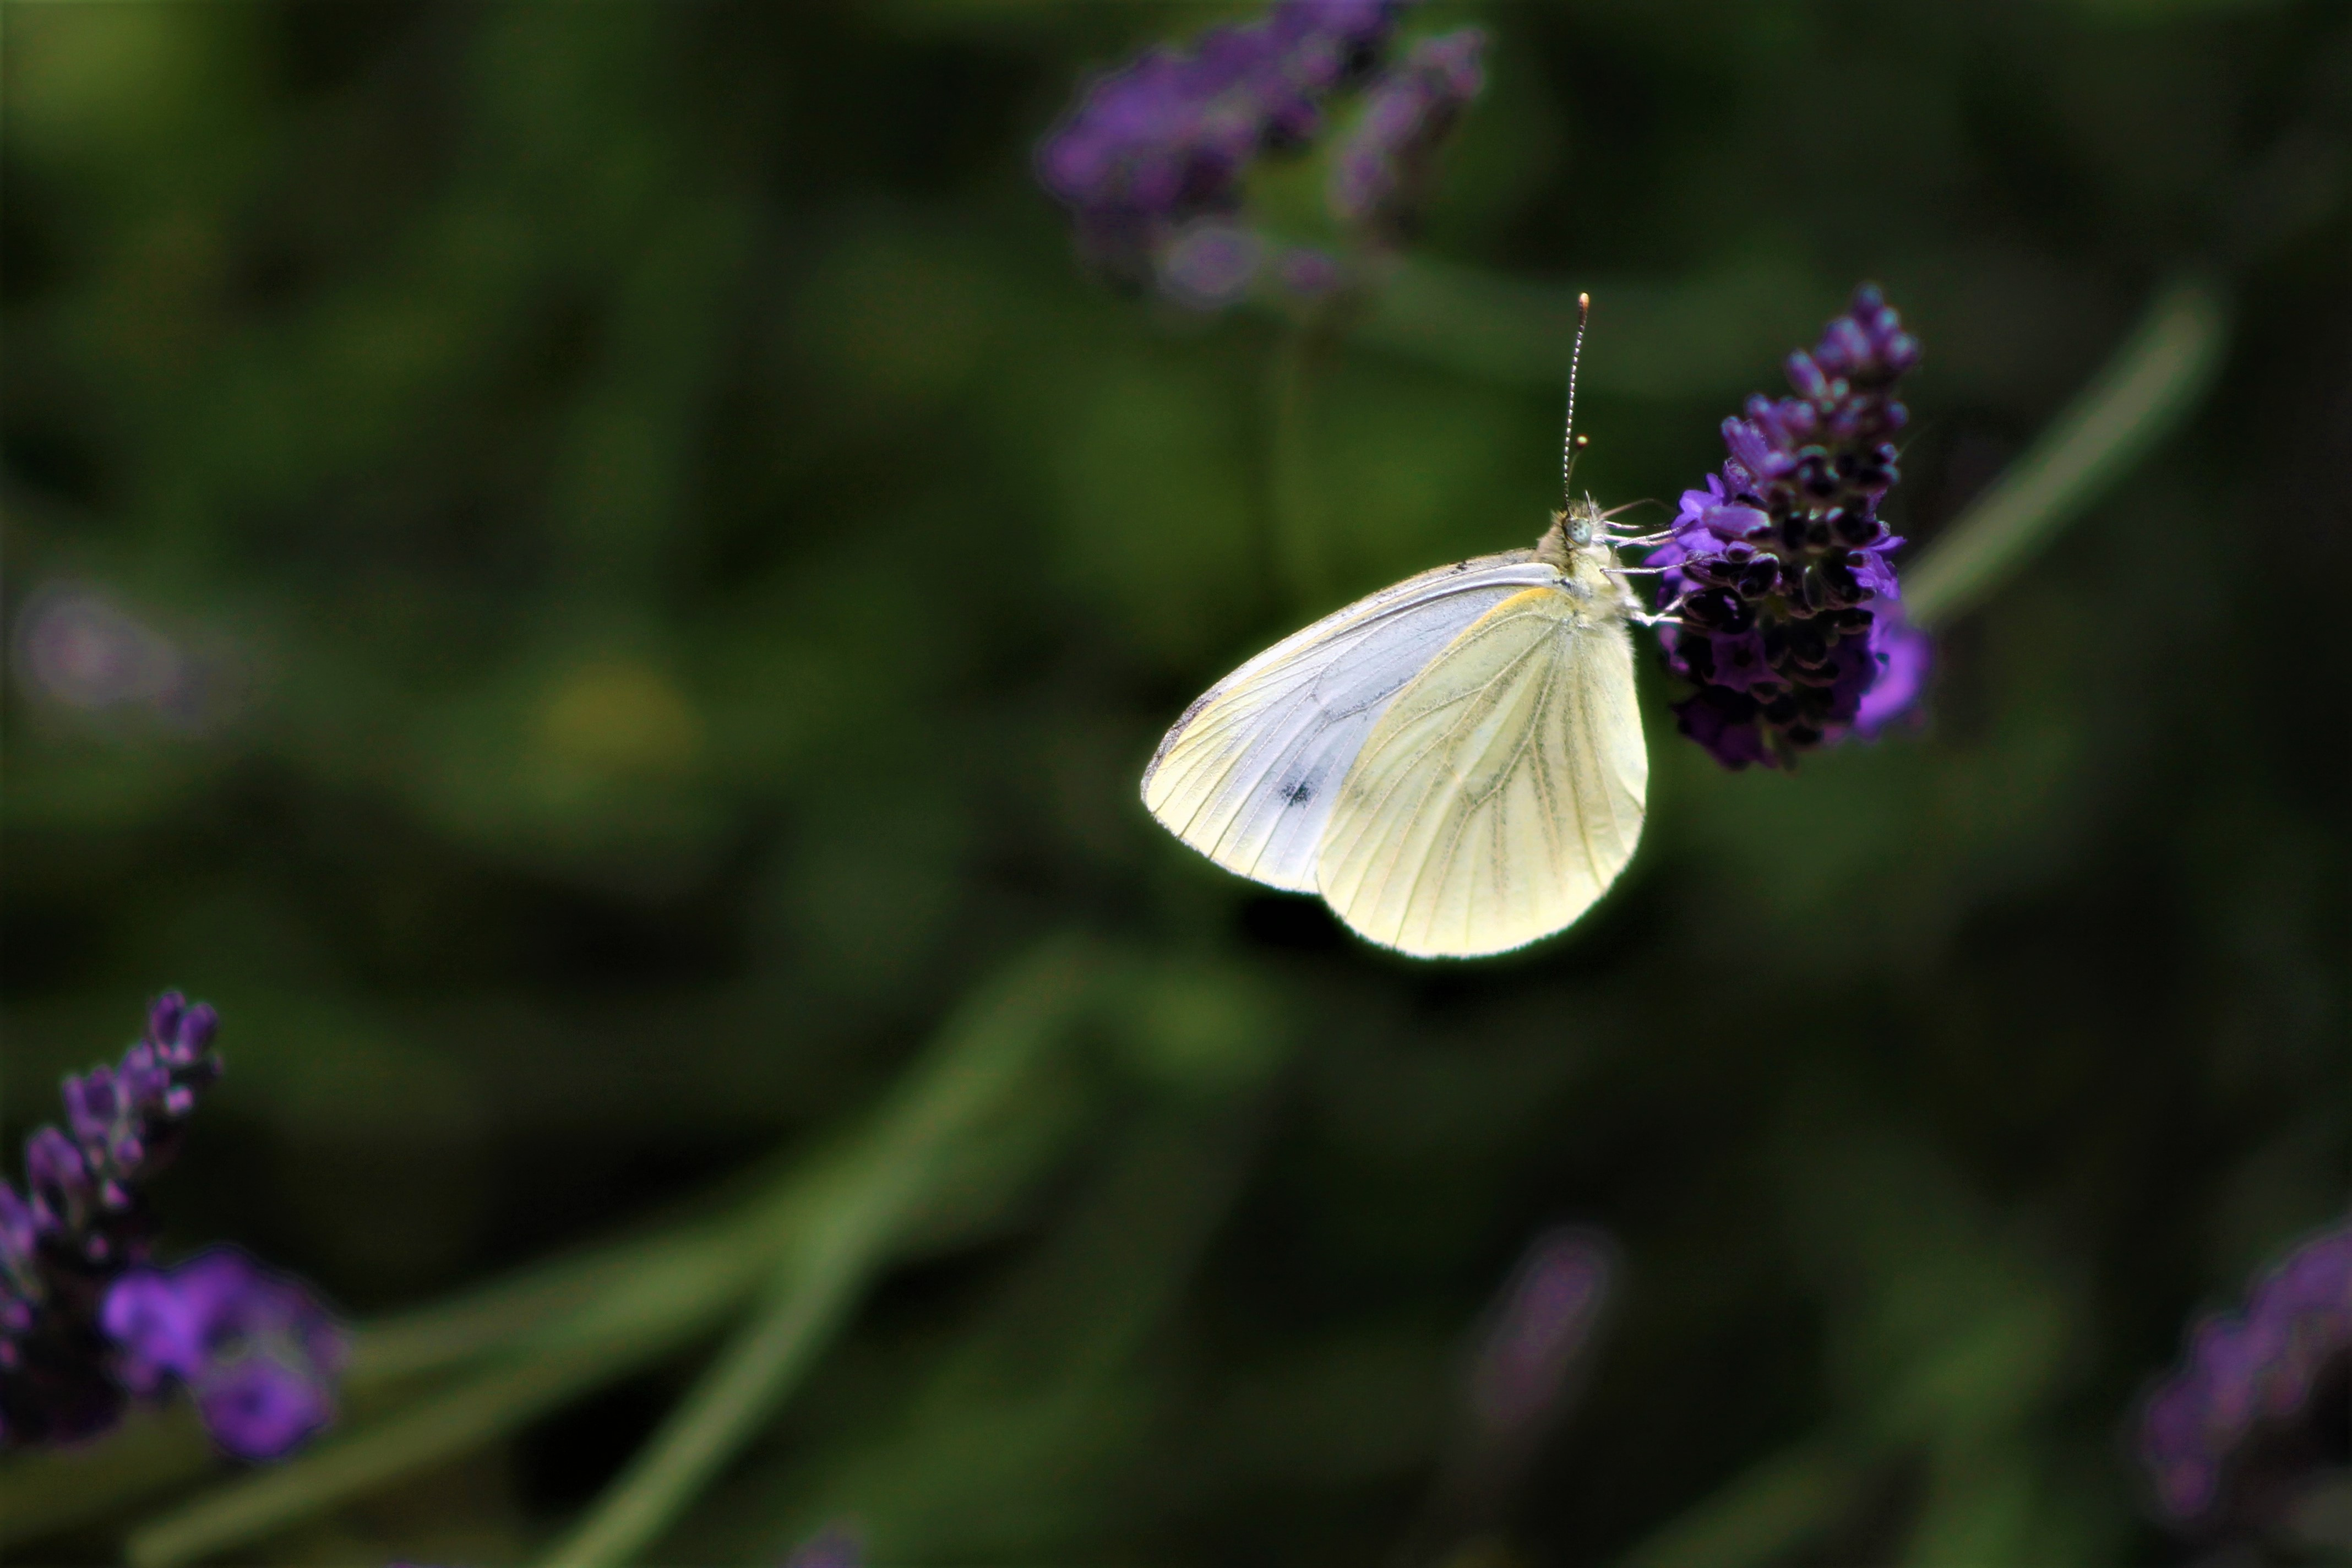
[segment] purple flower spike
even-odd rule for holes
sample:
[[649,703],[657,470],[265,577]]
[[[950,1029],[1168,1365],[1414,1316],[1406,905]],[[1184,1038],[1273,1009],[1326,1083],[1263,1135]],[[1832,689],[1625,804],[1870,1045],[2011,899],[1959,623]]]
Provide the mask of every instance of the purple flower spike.
[[329,1423],[333,1414],[334,1380],[347,1354],[343,1331],[300,1284],[267,1271],[240,1251],[222,1247],[200,1255],[172,1270],[131,1270],[115,1282],[103,1302],[101,1326],[119,1349],[119,1376],[131,1391],[151,1394],[178,1383],[191,1389],[206,1428],[224,1449],[245,1459],[278,1458]]
[[1791,354],[1787,367],[1794,398],[1751,398],[1744,416],[1724,422],[1727,460],[1704,489],[1685,491],[1668,542],[1648,559],[1661,568],[1661,601],[1682,623],[1661,630],[1670,668],[1696,689],[1675,708],[1680,730],[1728,768],[1788,765],[1799,752],[1853,732],[1874,736],[1916,704],[1931,662],[1926,635],[1903,625],[1892,553],[1901,543],[1877,518],[1877,506],[1898,479],[1894,437],[1908,418],[1893,388],[1919,360],[1919,347],[1874,286],[1863,285],[1811,352]]
[[1554,1412],[1575,1368],[1582,1361],[1610,1290],[1612,1250],[1604,1237],[1588,1229],[1570,1228],[1544,1235],[1528,1251],[1502,1298],[1472,1371],[1469,1406],[1479,1429],[1492,1438],[1528,1435]]
[[1486,40],[1483,31],[1473,27],[1417,41],[1391,71],[1376,81],[1366,95],[1360,120],[1335,156],[1327,199],[1333,214],[1344,225],[1391,244],[1411,234],[1431,186],[1435,152],[1486,85],[1480,58]]
[[211,1253],[171,1272],[144,1269],[153,1227],[140,1190],[175,1150],[199,1094],[220,1077],[215,1011],[167,992],[151,1009],[147,1033],[116,1062],[66,1079],[61,1089],[67,1128],[38,1127],[26,1142],[25,1194],[0,1180],[0,1447],[79,1441],[103,1432],[119,1419],[128,1395],[157,1397],[185,1385],[222,1447],[249,1458],[278,1456],[331,1418],[332,1378],[343,1357],[341,1332],[299,1286],[263,1273],[238,1253]]
[[[2352,1220],[2307,1239],[2257,1279],[2239,1312],[2206,1318],[2193,1329],[2183,1363],[2147,1396],[2141,1408],[2137,1446],[2159,1514],[2178,1527],[2208,1526],[2237,1490],[2255,1491],[2239,1462],[2259,1431],[2290,1423],[2309,1410],[2324,1386],[2342,1388],[2352,1354]],[[2267,1477],[2268,1491],[2291,1494],[2294,1478]],[[2265,1499],[2247,1498],[2240,1505],[2258,1510]],[[2274,1446],[2292,1454],[2293,1444]]]
[[[1081,251],[1112,276],[1131,283],[1154,282],[1191,305],[1214,307],[1239,296],[1228,269],[1214,272],[1213,258],[1178,254],[1205,219],[1239,232],[1242,180],[1258,157],[1307,146],[1323,132],[1328,96],[1361,81],[1375,68],[1393,32],[1402,0],[1284,0],[1255,21],[1210,28],[1187,51],[1157,47],[1087,84],[1076,106],[1037,148],[1035,169],[1040,183],[1069,209]],[[1211,268],[1217,288],[1201,289],[1197,272]]]

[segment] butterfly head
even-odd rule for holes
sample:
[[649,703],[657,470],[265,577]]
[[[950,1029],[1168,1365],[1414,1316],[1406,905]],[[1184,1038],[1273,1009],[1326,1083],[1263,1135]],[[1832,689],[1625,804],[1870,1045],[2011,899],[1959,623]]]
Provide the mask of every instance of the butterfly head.
[[1606,519],[1597,503],[1588,497],[1551,514],[1550,526],[1538,543],[1537,557],[1567,571],[1571,569],[1579,557],[1595,554],[1607,555]]

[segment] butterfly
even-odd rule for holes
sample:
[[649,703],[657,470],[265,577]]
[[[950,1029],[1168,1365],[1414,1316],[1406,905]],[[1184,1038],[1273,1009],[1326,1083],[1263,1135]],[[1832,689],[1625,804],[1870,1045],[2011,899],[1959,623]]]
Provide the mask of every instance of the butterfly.
[[1192,703],[1162,739],[1141,780],[1143,804],[1176,837],[1227,869],[1275,888],[1318,893],[1342,922],[1370,941],[1419,957],[1475,957],[1517,948],[1568,927],[1602,895],[1632,858],[1644,819],[1648,762],[1635,693],[1629,622],[1647,619],[1628,590],[1608,517],[1589,498],[1557,513],[1536,545],[1427,571],[1340,609],[1247,661]]

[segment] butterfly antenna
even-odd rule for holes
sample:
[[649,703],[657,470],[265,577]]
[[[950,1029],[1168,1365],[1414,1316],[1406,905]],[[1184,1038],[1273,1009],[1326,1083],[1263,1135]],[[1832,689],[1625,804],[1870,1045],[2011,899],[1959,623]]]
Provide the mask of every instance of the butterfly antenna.
[[1573,421],[1578,373],[1582,344],[1589,318],[1591,301],[1589,294],[1580,292],[1578,298],[1579,320],[1572,351],[1568,387],[1568,407],[1565,430],[1562,477],[1564,507],[1573,507],[1572,473],[1577,454],[1587,443],[1585,438],[1575,436]]

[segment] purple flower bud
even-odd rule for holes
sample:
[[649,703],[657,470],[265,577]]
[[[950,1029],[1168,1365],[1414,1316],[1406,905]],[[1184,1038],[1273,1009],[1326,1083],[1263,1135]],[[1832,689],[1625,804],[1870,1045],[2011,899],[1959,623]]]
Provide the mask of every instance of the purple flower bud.
[[81,1151],[56,1127],[43,1125],[27,1139],[25,1153],[26,1179],[37,1214],[45,1215],[53,1225],[67,1227],[79,1226],[96,1205],[95,1187]]
[[1788,378],[1801,398],[1808,400],[1808,406],[1813,402],[1827,402],[1833,395],[1828,381],[1812,356],[1801,350],[1791,353],[1786,363]]
[[200,1416],[212,1437],[228,1453],[249,1461],[279,1458],[330,1424],[334,1415],[332,1385],[302,1364],[255,1354],[223,1365],[200,1389],[196,1396]]
[[1158,265],[1163,289],[1178,301],[1200,310],[1214,310],[1235,303],[1246,294],[1264,263],[1265,245],[1252,230],[1212,221],[1192,225],[1162,253]]
[[119,1349],[119,1376],[134,1393],[153,1394],[176,1382],[191,1389],[207,1429],[223,1448],[243,1458],[276,1458],[329,1423],[333,1414],[334,1382],[346,1356],[345,1338],[335,1321],[301,1285],[262,1269],[243,1253],[226,1248],[208,1251],[171,1270],[132,1270],[115,1282],[102,1304],[101,1326]]
[[9,1183],[0,1179],[0,1273],[14,1278],[25,1278],[31,1268],[41,1227],[33,1208],[23,1200]]
[[180,1022],[188,1009],[184,995],[176,990],[167,990],[157,996],[151,1005],[145,1038],[152,1043],[177,1037]]
[[110,1289],[102,1306],[101,1327],[125,1351],[118,1363],[118,1374],[129,1391],[145,1397],[162,1393],[170,1377],[192,1378],[203,1364],[203,1348],[194,1317],[160,1275],[140,1271],[125,1274]]
[[[1933,641],[1927,635],[1891,616],[1874,618],[1870,647],[1880,669],[1857,703],[1853,731],[1865,738],[1874,738],[1895,721],[1914,714],[1933,662]],[[1884,559],[1873,556],[1874,564]]]

